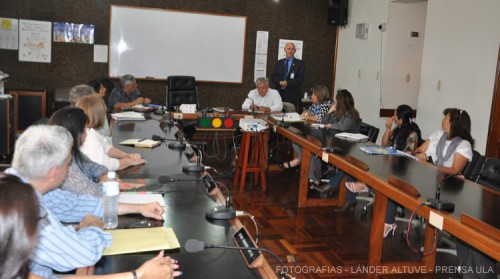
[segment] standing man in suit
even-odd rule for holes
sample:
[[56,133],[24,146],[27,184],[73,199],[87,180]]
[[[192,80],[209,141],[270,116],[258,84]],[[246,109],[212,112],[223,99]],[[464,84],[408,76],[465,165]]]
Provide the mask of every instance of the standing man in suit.
[[275,66],[271,78],[282,98],[283,102],[288,102],[294,104],[297,110],[301,97],[301,86],[305,79],[305,67],[302,60],[293,57],[296,51],[295,45],[291,42],[287,42],[284,49],[286,56],[284,59],[279,60]]

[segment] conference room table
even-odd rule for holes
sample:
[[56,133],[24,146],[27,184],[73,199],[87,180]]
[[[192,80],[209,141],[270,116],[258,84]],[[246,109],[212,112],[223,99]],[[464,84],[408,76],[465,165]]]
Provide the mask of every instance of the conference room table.
[[[298,207],[335,205],[340,206],[345,202],[345,188],[341,184],[338,198],[321,198],[308,190],[308,176],[311,153],[336,166],[374,189],[375,196],[370,237],[368,266],[385,266],[389,273],[394,270],[399,271],[398,266],[425,266],[427,272],[433,271],[435,263],[435,253],[422,256],[421,262],[400,262],[382,263],[382,243],[386,208],[388,199],[392,199],[404,207],[412,211],[419,207],[417,214],[428,220],[430,215],[443,219],[442,229],[481,251],[496,260],[500,261],[500,217],[498,213],[498,206],[500,202],[500,192],[494,190],[459,177],[450,177],[436,167],[421,163],[406,156],[388,155],[370,155],[360,150],[360,146],[375,145],[370,142],[354,142],[334,137],[338,131],[311,127],[309,122],[294,123],[285,126],[270,117],[262,116],[270,125],[273,130],[297,144],[303,148],[301,164],[299,188]],[[447,200],[455,203],[455,210],[451,213],[440,211],[426,206],[420,206],[430,198],[434,198],[439,184],[441,184],[441,200]],[[427,224],[424,247],[424,251],[431,250],[434,242],[434,227]],[[370,170],[365,171],[347,161],[348,155],[364,163]],[[330,153],[323,151],[323,147],[334,146],[342,149],[341,153]],[[392,185],[388,180],[399,182],[410,186],[405,188]],[[408,192],[407,188],[411,188],[419,193],[420,197]]]
[[[256,269],[249,269],[245,263],[239,251],[213,248],[196,253],[188,253],[183,247],[185,242],[190,239],[196,239],[204,241],[208,244],[234,246],[232,235],[241,223],[237,218],[231,221],[212,222],[207,220],[205,216],[206,212],[219,204],[220,198],[211,198],[200,182],[194,180],[200,177],[182,173],[182,167],[189,162],[183,150],[168,149],[168,142],[152,148],[136,148],[119,145],[121,140],[136,138],[149,138],[153,135],[157,135],[174,140],[177,127],[166,125],[159,116],[147,114],[147,121],[120,121],[112,123],[113,142],[115,146],[128,153],[140,153],[143,158],[147,160],[146,164],[127,168],[117,172],[120,179],[146,178],[157,179],[161,176],[168,176],[182,180],[191,180],[148,186],[165,191],[164,197],[166,205],[163,222],[148,219],[155,226],[172,227],[181,245],[180,249],[167,250],[166,254],[178,260],[180,269],[183,273],[182,278],[276,278],[272,269],[264,259],[264,267]],[[155,256],[159,251],[111,256],[104,256],[95,266],[95,274],[105,274],[128,271],[138,268],[145,261]],[[141,216],[119,216],[119,228],[124,226],[127,222],[147,219]]]

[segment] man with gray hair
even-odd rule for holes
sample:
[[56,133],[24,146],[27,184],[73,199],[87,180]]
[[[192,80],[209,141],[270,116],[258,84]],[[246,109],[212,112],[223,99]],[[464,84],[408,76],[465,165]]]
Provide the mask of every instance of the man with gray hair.
[[42,219],[39,225],[39,241],[34,253],[31,257],[29,267],[31,272],[45,278],[58,278],[53,274],[53,270],[64,272],[73,270],[80,267],[92,266],[101,258],[103,249],[111,245],[112,236],[108,233],[103,232],[103,223],[99,217],[86,214],[92,211],[97,216],[102,209],[102,204],[96,199],[88,199],[84,196],[80,197],[75,196],[66,202],[78,205],[80,212],[79,224],[75,226],[64,226],[61,222],[73,222],[74,220],[65,220],[66,215],[53,213],[45,202],[43,195],[56,190],[66,177],[72,158],[71,152],[73,141],[71,134],[64,127],[52,125],[39,125],[30,127],[17,139],[11,167],[4,172],[17,176],[34,188],[40,201]]
[[[32,185],[36,192],[40,202],[43,219],[40,223],[39,239],[37,248],[30,260],[29,268],[32,273],[49,279],[56,278],[52,271],[66,272],[81,267],[92,266],[101,258],[103,249],[111,245],[111,235],[102,231],[104,224],[100,218],[103,214],[103,204],[101,199],[88,195],[78,195],[58,188],[66,178],[72,158],[73,137],[64,127],[55,125],[38,125],[29,127],[17,140],[11,168],[7,169],[6,173],[18,176],[23,181]],[[119,203],[118,210],[119,215],[138,213],[144,216],[159,220],[163,219],[163,208],[156,202],[146,204],[129,204]],[[65,226],[60,223],[79,223],[75,226]]]
[[137,88],[137,83],[135,77],[131,75],[127,74],[120,78],[120,85],[112,90],[108,99],[108,109],[111,111],[118,109],[130,107],[140,104],[148,104],[152,101],[148,98],[140,97],[141,94]]
[[242,105],[242,110],[246,110],[266,112],[278,112],[282,110],[283,106],[282,100],[277,90],[271,89],[269,87],[269,80],[265,77],[260,77],[255,81],[256,89],[250,91],[247,97]]

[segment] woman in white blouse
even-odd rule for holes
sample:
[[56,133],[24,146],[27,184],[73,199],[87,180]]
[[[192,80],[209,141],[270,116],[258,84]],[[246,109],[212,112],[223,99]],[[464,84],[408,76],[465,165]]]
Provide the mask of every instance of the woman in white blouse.
[[81,151],[88,157],[95,162],[104,165],[111,171],[120,170],[132,166],[147,163],[139,154],[133,153],[129,154],[114,147],[105,140],[96,130],[102,127],[105,121],[107,110],[105,103],[97,94],[83,97],[77,101],[76,106],[82,109],[89,118],[89,122],[87,126],[87,135],[85,141],[81,147]]

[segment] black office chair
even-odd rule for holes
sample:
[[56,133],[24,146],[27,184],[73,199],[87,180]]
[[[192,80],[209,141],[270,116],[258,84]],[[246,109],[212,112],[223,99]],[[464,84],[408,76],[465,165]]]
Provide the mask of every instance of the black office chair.
[[500,191],[500,159],[496,158],[489,157],[485,159],[485,160],[479,176],[476,182],[479,184],[489,187],[495,190]]
[[196,104],[198,107],[198,102],[197,89],[195,77],[191,76],[169,76],[167,79],[167,110],[171,111],[183,104]]
[[[198,108],[198,102],[196,81],[194,76],[169,76],[167,79],[167,94],[166,98],[167,102],[167,107],[168,111],[173,111],[179,108],[180,105],[185,104],[195,104]],[[196,132],[194,127],[198,124],[198,120],[181,120],[177,122],[183,127],[183,132],[188,139]]]
[[360,133],[365,135],[368,136],[368,140],[374,143],[376,143],[379,133],[380,129],[367,123],[361,122],[360,127]]
[[483,165],[485,160],[485,157],[475,150],[473,150],[473,155],[471,161],[467,164],[462,173],[466,179],[473,181],[476,181],[478,178]]
[[[377,141],[380,129],[375,127],[375,126],[362,122],[361,121],[360,128],[360,133],[365,135],[368,136],[368,140],[374,143]],[[363,212],[362,210],[363,216],[367,214],[368,210],[374,203],[374,193],[371,187],[368,193],[368,196],[364,196],[358,195],[355,200],[361,200],[369,202],[363,207]]]

